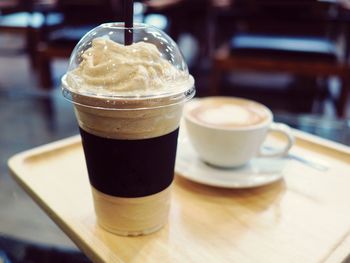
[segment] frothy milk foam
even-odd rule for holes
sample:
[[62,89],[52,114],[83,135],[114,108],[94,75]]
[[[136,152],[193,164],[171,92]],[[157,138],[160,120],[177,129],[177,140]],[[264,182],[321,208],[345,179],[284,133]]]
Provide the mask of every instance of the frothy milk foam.
[[268,112],[265,107],[255,102],[242,99],[234,98],[230,98],[215,97],[211,98],[200,99],[202,101],[192,108],[189,112],[190,117],[203,124],[215,127],[224,128],[233,128],[246,127],[259,124],[265,122],[269,116]]
[[[84,52],[83,59],[78,68],[68,73],[66,78],[67,86],[75,95],[75,110],[80,127],[89,133],[105,138],[131,140],[153,138],[167,134],[177,129],[182,112],[183,103],[176,103],[169,106],[169,98],[161,95],[165,91],[181,92],[194,84],[193,78],[186,79],[184,74],[162,58],[157,48],[152,44],[141,42],[128,46],[124,46],[107,39],[98,38],[93,40],[92,47]],[[170,193],[169,188],[150,196],[134,198],[124,198],[107,195],[93,188],[93,192],[96,213],[100,225],[110,231],[124,235],[133,235],[146,234],[159,228],[166,222],[169,206],[169,197]],[[154,101],[152,98],[145,100],[111,99],[113,103],[105,97],[114,95],[126,96],[135,95],[146,96],[160,94],[161,96]],[[127,105],[128,109],[120,110],[98,109],[84,106],[92,104],[96,107],[109,108],[122,108]],[[94,94],[92,96],[82,94]],[[160,107],[151,107],[155,105]]]

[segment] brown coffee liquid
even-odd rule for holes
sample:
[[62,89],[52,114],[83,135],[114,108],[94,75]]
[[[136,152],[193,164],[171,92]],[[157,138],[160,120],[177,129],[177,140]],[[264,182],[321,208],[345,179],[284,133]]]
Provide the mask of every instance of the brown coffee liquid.
[[168,134],[158,137],[146,139],[132,140],[124,140],[103,138],[89,133],[80,128],[82,140],[90,182],[92,186],[102,193],[118,197],[141,197],[150,195],[161,192],[173,182],[176,152],[178,133],[178,129]]

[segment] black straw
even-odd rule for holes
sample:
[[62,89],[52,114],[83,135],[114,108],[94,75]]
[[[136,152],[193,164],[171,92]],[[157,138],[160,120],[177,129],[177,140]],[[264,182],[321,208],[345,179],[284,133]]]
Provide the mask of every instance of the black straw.
[[124,16],[125,28],[124,41],[124,45],[131,45],[133,42],[133,32],[132,27],[133,29],[133,0],[124,0]]

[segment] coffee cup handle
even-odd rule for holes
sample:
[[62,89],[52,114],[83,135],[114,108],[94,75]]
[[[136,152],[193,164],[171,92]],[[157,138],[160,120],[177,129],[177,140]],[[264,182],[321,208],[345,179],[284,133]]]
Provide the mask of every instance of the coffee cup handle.
[[280,133],[285,136],[287,140],[286,144],[283,148],[274,150],[275,151],[265,151],[261,150],[265,147],[262,146],[258,154],[259,157],[282,157],[287,155],[290,149],[293,145],[295,140],[291,130],[289,126],[282,123],[272,123],[269,128],[268,132],[276,132]]

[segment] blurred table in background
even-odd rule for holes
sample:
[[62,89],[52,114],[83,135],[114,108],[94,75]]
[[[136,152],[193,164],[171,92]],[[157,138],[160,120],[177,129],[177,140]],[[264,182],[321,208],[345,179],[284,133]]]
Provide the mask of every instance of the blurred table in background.
[[350,146],[350,120],[344,119],[329,118],[316,115],[306,114],[274,113],[274,120],[277,122],[282,122],[287,124],[292,127],[309,133],[314,134],[323,138],[337,142]]

